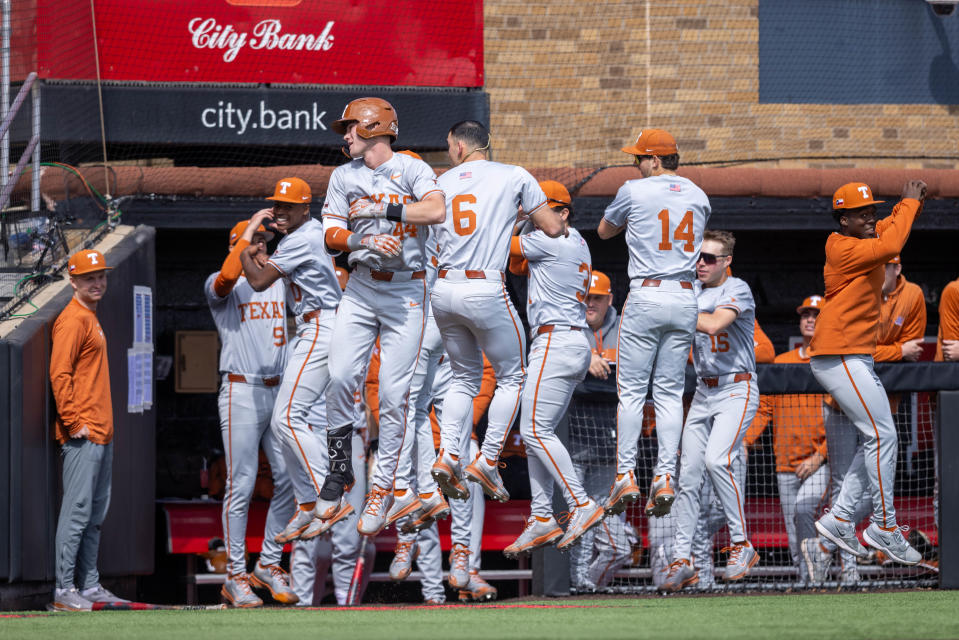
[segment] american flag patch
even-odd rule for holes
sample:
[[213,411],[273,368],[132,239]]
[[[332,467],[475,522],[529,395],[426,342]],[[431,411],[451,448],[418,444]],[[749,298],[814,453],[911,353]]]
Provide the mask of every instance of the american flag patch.
[[895,325],[900,326],[902,326],[904,322],[904,317],[902,316],[898,316],[895,321]]
[[471,179],[472,176],[471,171],[464,171],[466,172],[461,172],[459,175],[459,179],[463,180],[466,179]]
[[669,190],[673,192],[679,192],[681,191],[681,187],[679,184],[671,183],[669,185]]

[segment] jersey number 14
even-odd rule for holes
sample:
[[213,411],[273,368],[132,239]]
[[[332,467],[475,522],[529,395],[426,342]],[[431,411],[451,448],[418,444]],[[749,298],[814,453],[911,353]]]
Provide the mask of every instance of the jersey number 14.
[[[695,249],[694,243],[695,239],[693,227],[693,212],[687,210],[673,232],[672,236],[672,240],[678,243],[684,241],[682,248],[683,252],[692,253]],[[657,218],[661,221],[662,237],[658,247],[662,251],[672,251],[673,245],[670,240],[669,225],[670,220],[668,209],[664,209],[659,212]]]

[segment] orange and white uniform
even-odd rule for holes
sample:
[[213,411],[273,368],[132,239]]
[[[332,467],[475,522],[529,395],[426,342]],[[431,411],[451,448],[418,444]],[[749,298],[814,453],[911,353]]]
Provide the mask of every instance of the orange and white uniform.
[[939,310],[939,328],[935,361],[944,361],[943,346],[943,340],[959,340],[959,278],[946,285],[940,297]]
[[[873,367],[873,355],[876,349],[881,311],[881,292],[885,265],[901,252],[921,207],[919,200],[905,198],[895,206],[891,215],[875,224],[877,237],[862,239],[833,232],[827,240],[824,274],[826,303],[817,320],[815,333],[810,345],[811,367],[814,376],[833,397],[864,437],[863,456],[857,453],[845,476],[839,495],[832,505],[832,514],[842,520],[853,521],[862,487],[868,485],[871,490],[873,509],[872,519],[879,527],[890,530],[896,527],[893,492],[898,444],[896,431],[884,389]],[[855,209],[876,203],[867,185],[853,183],[839,188],[834,198],[834,209]]]
[[924,296],[921,288],[914,283],[910,282],[903,276],[899,274],[895,289],[889,294],[882,297],[876,349],[874,355],[874,361],[881,362],[902,360],[902,345],[911,340],[923,338],[926,330],[927,316]]

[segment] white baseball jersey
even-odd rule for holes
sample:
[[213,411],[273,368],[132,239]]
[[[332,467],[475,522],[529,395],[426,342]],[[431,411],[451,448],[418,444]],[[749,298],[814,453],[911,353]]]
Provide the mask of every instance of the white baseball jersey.
[[576,229],[570,228],[568,237],[551,238],[542,231],[538,230],[520,237],[520,246],[524,256],[529,262],[530,273],[528,291],[527,318],[532,328],[551,324],[585,328],[585,298],[590,284],[591,258],[588,245]]
[[210,275],[204,284],[204,293],[218,330],[221,343],[219,371],[266,377],[280,375],[286,362],[286,318],[283,286],[277,282],[262,292],[255,292],[244,276],[240,276],[227,297],[220,298],[212,288],[218,272]]
[[533,212],[546,202],[545,195],[534,177],[521,167],[482,160],[466,162],[445,172],[438,180],[438,185],[446,195],[447,215],[444,223],[434,226],[440,248],[439,268],[453,270],[505,270],[508,258],[512,233],[519,206],[526,212]]
[[303,313],[320,309],[336,309],[342,294],[335,274],[333,258],[327,251],[325,242],[323,225],[315,219],[310,218],[294,231],[284,236],[268,262],[282,274],[287,284],[287,304],[300,323]]
[[695,281],[695,265],[711,210],[706,194],[690,180],[676,175],[668,174],[628,181],[619,189],[615,198],[605,211],[604,218],[608,223],[618,227],[626,226],[626,240],[629,252],[628,272],[630,279],[642,278]]
[[366,249],[350,252],[349,264],[360,263],[377,270],[405,271],[418,271],[424,269],[426,262],[425,246],[428,238],[427,228],[383,219],[360,219],[349,222],[349,210],[351,205],[362,199],[391,204],[407,204],[423,200],[429,193],[440,192],[434,171],[423,161],[404,154],[394,153],[392,157],[374,170],[367,167],[362,159],[355,159],[349,163],[338,167],[332,172],[322,212],[324,223],[327,227],[338,227],[362,234],[391,234],[401,239],[402,251],[398,257],[385,257]]
[[747,283],[736,277],[727,277],[723,283],[715,287],[703,288],[699,282],[695,283],[699,311],[703,313],[711,313],[720,308],[727,308],[737,312],[737,317],[725,330],[713,336],[700,332],[695,333],[694,346],[694,365],[698,377],[710,377],[742,372],[755,372],[754,329],[755,305],[751,291]]

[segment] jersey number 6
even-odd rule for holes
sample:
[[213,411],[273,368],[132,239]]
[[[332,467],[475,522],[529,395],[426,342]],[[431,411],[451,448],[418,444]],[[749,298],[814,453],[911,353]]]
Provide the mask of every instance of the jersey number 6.
[[[694,242],[695,238],[693,228],[693,212],[688,209],[672,235],[672,239],[678,242],[686,241],[682,248],[684,252],[690,253],[694,251]],[[670,241],[669,228],[669,209],[662,209],[657,216],[661,222],[662,228],[662,238],[658,248],[662,251],[670,251],[673,247]]]
[[471,204],[475,205],[477,201],[476,197],[471,194],[463,194],[454,197],[452,201],[452,207],[453,229],[455,233],[461,236],[467,236],[472,234],[476,228],[476,213],[472,210],[468,208],[464,208],[464,204]]

